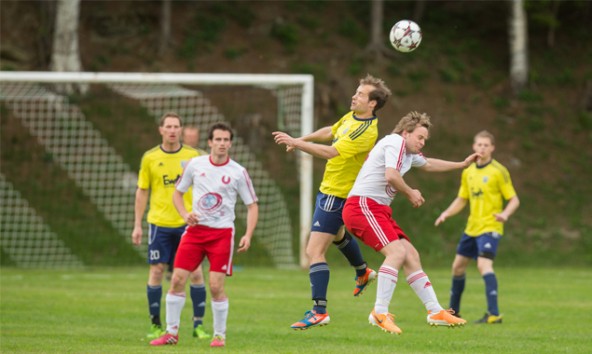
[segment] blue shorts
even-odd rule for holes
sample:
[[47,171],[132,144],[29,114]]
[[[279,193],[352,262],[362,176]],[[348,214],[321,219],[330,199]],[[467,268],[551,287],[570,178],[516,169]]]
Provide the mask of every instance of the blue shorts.
[[501,234],[494,232],[488,232],[490,233],[485,233],[476,237],[473,237],[463,234],[457,246],[457,254],[470,258],[477,259],[477,257],[484,257],[493,260],[496,255],[499,242],[501,238]]
[[315,209],[313,216],[311,232],[321,232],[336,235],[338,231],[344,224],[342,214],[346,199],[336,197],[319,192],[317,195]]
[[163,227],[152,224],[149,224],[148,249],[148,264],[169,263],[173,261],[182,236],[185,231],[186,226],[174,228]]

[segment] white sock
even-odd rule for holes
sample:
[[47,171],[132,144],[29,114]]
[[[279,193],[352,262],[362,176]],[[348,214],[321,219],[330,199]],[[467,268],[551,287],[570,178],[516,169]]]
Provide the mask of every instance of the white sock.
[[437,297],[430,281],[427,275],[423,271],[422,269],[411,274],[407,278],[408,283],[425,306],[426,310],[432,313],[438,313],[443,309],[439,303]]
[[375,305],[374,310],[378,314],[383,314],[388,312],[389,305],[396,287],[398,279],[398,271],[391,267],[383,264],[380,268],[378,273],[377,282],[377,292]]
[[216,300],[212,299],[211,303],[213,318],[214,336],[221,336],[225,338],[227,320],[229,307],[229,303],[228,298],[221,300]]
[[166,310],[167,332],[174,335],[177,335],[179,329],[181,314],[186,299],[184,291],[183,293],[167,293],[166,298]]

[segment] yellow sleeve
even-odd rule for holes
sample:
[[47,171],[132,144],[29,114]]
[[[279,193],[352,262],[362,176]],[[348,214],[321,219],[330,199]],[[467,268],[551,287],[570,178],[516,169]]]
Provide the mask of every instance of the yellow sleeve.
[[469,187],[467,182],[468,168],[463,170],[461,177],[461,185],[459,189],[458,196],[459,197],[465,199],[470,199]]
[[146,154],[145,153],[143,157],[142,157],[140,169],[138,177],[138,182],[137,184],[138,188],[145,189],[149,189],[150,187],[150,183],[149,160]]
[[507,169],[505,167],[502,171],[502,175],[500,181],[500,189],[501,193],[505,200],[508,200],[516,196],[516,192],[513,186],[510,175]]
[[337,131],[341,125],[346,116],[347,115],[345,115],[334,124],[332,125],[331,132],[333,137],[335,137],[337,135]]

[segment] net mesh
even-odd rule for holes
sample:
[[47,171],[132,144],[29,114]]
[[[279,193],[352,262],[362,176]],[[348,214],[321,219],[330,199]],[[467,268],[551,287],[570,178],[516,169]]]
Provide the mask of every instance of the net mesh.
[[[28,82],[17,82],[0,84],[0,100],[22,123],[61,167],[67,172],[69,178],[80,187],[114,229],[129,242],[134,215],[134,193],[138,173],[130,166],[85,116],[81,109],[67,98],[40,84]],[[294,265],[292,218],[286,201],[279,186],[269,173],[260,159],[261,147],[256,140],[262,136],[247,137],[248,143],[237,133],[233,142],[232,158],[247,168],[253,181],[259,200],[259,220],[254,241],[264,246],[276,267],[289,267]],[[198,88],[169,84],[126,84],[110,83],[107,88],[141,106],[153,117],[155,123],[166,112],[174,111],[183,117],[185,123],[200,128],[200,148],[207,149],[207,130],[213,122],[225,121],[236,127],[250,119],[253,126],[260,125],[256,111],[251,110],[248,120],[245,115],[229,118],[224,116],[215,104]],[[300,128],[302,87],[288,85],[276,87],[258,87],[266,90],[277,102],[277,127],[297,135]],[[19,213],[34,214],[34,209],[30,208],[13,208],[9,214],[2,214],[2,249],[12,258],[14,249],[28,249],[30,264],[45,262],[51,258],[35,249],[42,246],[23,247],[30,241],[21,235],[23,218]],[[237,205],[237,220],[246,218],[246,208],[240,201]],[[67,256],[56,263],[76,265]],[[137,250],[145,257],[147,245],[143,245]],[[3,212],[7,209],[4,199],[8,194],[2,193]],[[55,242],[59,241],[59,235],[53,235]],[[222,100],[226,106],[233,102]],[[39,235],[50,235],[44,231]]]
[[0,206],[0,242],[5,253],[10,255],[11,261],[17,266],[23,268],[79,268],[84,265],[47,225],[35,212],[15,189],[11,183],[7,181],[4,175],[0,173],[0,198],[2,202]]

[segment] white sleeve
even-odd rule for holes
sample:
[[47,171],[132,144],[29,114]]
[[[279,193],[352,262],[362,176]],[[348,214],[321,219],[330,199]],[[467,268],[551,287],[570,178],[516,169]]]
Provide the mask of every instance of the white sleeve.
[[398,152],[399,150],[395,147],[391,145],[385,145],[384,148],[385,163],[385,167],[390,167],[396,169],[397,169],[397,164],[399,159]]
[[385,167],[390,167],[400,171],[403,158],[405,151],[404,140],[399,136],[393,135],[391,141],[385,145]]
[[246,169],[242,169],[242,177],[239,181],[238,186],[238,192],[245,205],[249,205],[258,201],[251,179]]
[[418,154],[413,154],[412,167],[419,167],[424,166],[427,162],[427,160],[424,155],[420,153]]
[[177,182],[176,186],[176,190],[177,190],[185,194],[193,184],[193,176],[195,169],[195,158],[192,158],[186,165],[184,169],[182,174]]

